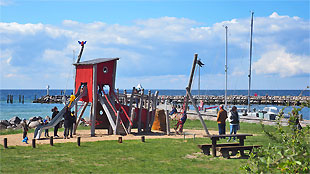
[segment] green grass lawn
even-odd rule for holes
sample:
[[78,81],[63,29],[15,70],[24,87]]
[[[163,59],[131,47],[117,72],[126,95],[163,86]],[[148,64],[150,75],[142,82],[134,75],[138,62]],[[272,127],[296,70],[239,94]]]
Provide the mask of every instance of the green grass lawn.
[[[213,157],[203,155],[197,145],[211,142],[209,138],[196,138],[194,141],[191,136],[187,136],[186,142],[182,139],[146,139],[145,144],[138,140],[127,140],[120,144],[115,141],[85,142],[79,147],[74,143],[70,143],[56,144],[52,147],[48,145],[39,145],[35,150],[31,147],[22,147],[18,146],[5,149],[0,145],[0,173],[243,173],[239,168],[247,162],[247,159],[225,159],[221,157]],[[262,145],[267,146],[271,142],[263,133],[260,124],[242,123],[240,133],[252,133],[258,136],[248,137],[245,141],[245,145]],[[185,129],[203,129],[199,120],[186,120]],[[207,127],[211,130],[217,130],[217,123],[213,121],[206,121]],[[271,126],[266,126],[268,130],[275,129]],[[85,126],[78,129],[90,129]],[[223,139],[218,142],[223,143],[227,141]],[[13,133],[21,133],[15,130]],[[172,122],[171,126],[175,126]],[[226,130],[229,131],[229,126]]]
[[143,143],[137,140],[132,140],[124,141],[121,145],[115,141],[88,142],[82,143],[81,147],[77,147],[76,143],[71,143],[57,144],[53,147],[46,145],[40,145],[35,150],[31,147],[13,147],[6,149],[0,148],[1,156],[1,173],[238,173],[243,172],[238,168],[248,159],[226,159],[219,157],[214,158],[210,156],[203,155],[197,147],[197,144],[206,143],[210,143],[209,139],[201,138],[194,139],[189,139],[185,142],[181,139],[157,139],[147,140]]

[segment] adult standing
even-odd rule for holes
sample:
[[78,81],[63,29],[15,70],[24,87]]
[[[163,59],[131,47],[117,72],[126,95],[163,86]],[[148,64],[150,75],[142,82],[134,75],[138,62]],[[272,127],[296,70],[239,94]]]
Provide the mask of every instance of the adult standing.
[[[234,133],[235,134],[236,134],[238,129],[239,129],[239,116],[237,111],[237,107],[235,106],[233,106],[231,112],[231,114],[229,118],[230,126],[230,134]],[[228,137],[230,138],[226,141],[230,141],[231,139],[231,137]],[[235,137],[233,137],[234,142],[235,141]]]
[[66,111],[64,115],[64,129],[65,127],[64,132],[64,139],[69,139],[68,134],[69,136],[69,131],[72,120],[71,122],[71,112],[68,106],[67,106],[65,107]]
[[228,111],[224,110],[224,105],[221,105],[220,107],[220,111],[218,112],[217,119],[218,127],[219,131],[219,135],[225,134],[226,126],[227,112]]
[[[53,114],[52,112],[52,119],[54,119],[59,112],[57,107],[55,106],[52,110]],[[57,134],[59,126],[60,126],[59,122],[54,128],[54,137],[59,137]]]
[[70,138],[73,138],[73,128],[75,123],[76,125],[76,121],[75,112],[73,111],[72,110],[71,115],[70,119],[71,117],[70,122],[71,120],[69,129],[70,133]]

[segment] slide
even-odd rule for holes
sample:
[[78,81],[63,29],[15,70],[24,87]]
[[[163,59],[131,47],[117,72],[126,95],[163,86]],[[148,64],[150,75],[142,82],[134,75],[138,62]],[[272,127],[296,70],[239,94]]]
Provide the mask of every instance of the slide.
[[[40,136],[41,134],[45,129],[49,129],[55,127],[63,118],[64,113],[65,115],[66,110],[66,106],[70,105],[69,104],[69,103],[50,121],[47,125],[38,125],[36,129],[35,128],[34,137],[36,139],[40,139]],[[87,95],[87,88],[85,85],[82,92],[81,91],[82,84],[79,88],[78,92],[75,95],[76,98],[75,99],[71,104],[69,107],[70,109],[77,104],[77,103],[83,96]]]
[[[115,119],[112,118],[116,118],[116,116],[114,112],[115,111],[117,110],[113,107],[114,106],[109,104],[109,100],[111,101],[108,96],[104,96],[98,95],[99,102],[100,102],[107,116],[111,126],[112,126],[113,132],[116,128]],[[108,100],[106,98],[104,97],[107,97],[108,99]]]

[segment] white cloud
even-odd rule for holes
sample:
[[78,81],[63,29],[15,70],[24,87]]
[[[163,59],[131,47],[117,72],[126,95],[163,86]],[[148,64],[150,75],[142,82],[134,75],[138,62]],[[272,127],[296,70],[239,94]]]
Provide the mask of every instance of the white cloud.
[[282,77],[288,77],[300,74],[309,74],[310,72],[310,56],[308,55],[296,55],[289,53],[282,47],[279,48],[274,48],[273,50],[266,52],[262,55],[260,59],[253,64],[253,67],[257,74],[278,74]]
[[29,23],[25,24],[19,24],[15,22],[9,23],[2,23],[4,22],[0,23],[0,33],[17,34],[31,35],[35,35],[38,32],[43,30],[44,29],[44,25],[40,23],[38,24],[33,24]]
[[[90,23],[82,23],[78,21],[64,20],[61,26],[57,26],[46,24],[34,24],[0,23],[1,47],[1,67],[5,64],[15,71],[6,74],[17,74],[16,79],[20,73],[38,80],[41,73],[48,80],[57,77],[68,78],[68,67],[71,67],[73,49],[78,54],[80,47],[77,43],[78,40],[88,40],[81,61],[102,57],[120,57],[117,77],[122,78],[118,82],[121,87],[129,88],[140,81],[153,88],[157,87],[166,88],[184,88],[191,66],[193,54],[197,52],[200,58],[206,58],[206,72],[212,76],[224,72],[225,30],[223,26],[228,25],[228,48],[229,66],[233,70],[231,75],[237,77],[247,77],[248,65],[243,62],[248,62],[249,48],[250,19],[233,19],[216,23],[210,26],[204,26],[201,22],[184,18],[165,17],[142,20],[136,20],[134,24],[129,26],[117,24],[108,24],[103,21],[97,21]],[[309,57],[310,53],[309,46],[310,21],[297,17],[281,16],[275,12],[268,17],[254,17],[253,56],[254,68],[257,74],[274,74],[284,77],[302,75],[309,73]],[[216,84],[215,78],[210,86],[215,89],[222,84]],[[261,66],[267,61],[269,66]],[[60,79],[56,82],[61,83]]]
[[289,16],[282,16],[278,15],[278,13],[277,12],[273,12],[269,17],[269,18],[278,19],[289,18]]

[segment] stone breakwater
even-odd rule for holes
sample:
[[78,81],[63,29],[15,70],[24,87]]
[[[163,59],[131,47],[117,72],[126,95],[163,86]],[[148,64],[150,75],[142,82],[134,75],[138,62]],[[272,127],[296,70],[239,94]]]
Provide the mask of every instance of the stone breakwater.
[[[274,105],[293,106],[300,105],[301,103],[305,103],[310,102],[310,96],[251,96],[250,98],[250,102],[251,104],[262,105]],[[193,96],[196,101],[201,100],[199,101],[203,101],[204,105],[216,105],[225,103],[225,98],[223,95],[219,96],[205,95],[201,95],[200,97],[196,96]],[[229,95],[231,96],[227,96],[227,103],[233,105],[247,105],[248,103],[248,96],[240,95]],[[166,99],[169,103],[179,104],[183,104],[184,100],[184,96],[172,96],[163,95],[159,96],[159,102],[164,103]]]
[[33,100],[33,103],[63,103],[64,100],[68,101],[66,100],[68,100],[70,96],[54,95],[55,96],[51,95],[45,95],[47,96],[43,96],[37,99]]
[[[0,120],[0,130],[7,129],[21,129],[22,127],[21,122],[22,124],[22,119],[16,116],[15,116],[8,120]],[[39,117],[32,117],[28,119],[30,120],[26,120],[26,122],[29,126],[29,128],[34,128],[36,127],[43,122],[43,118],[38,116]]]

